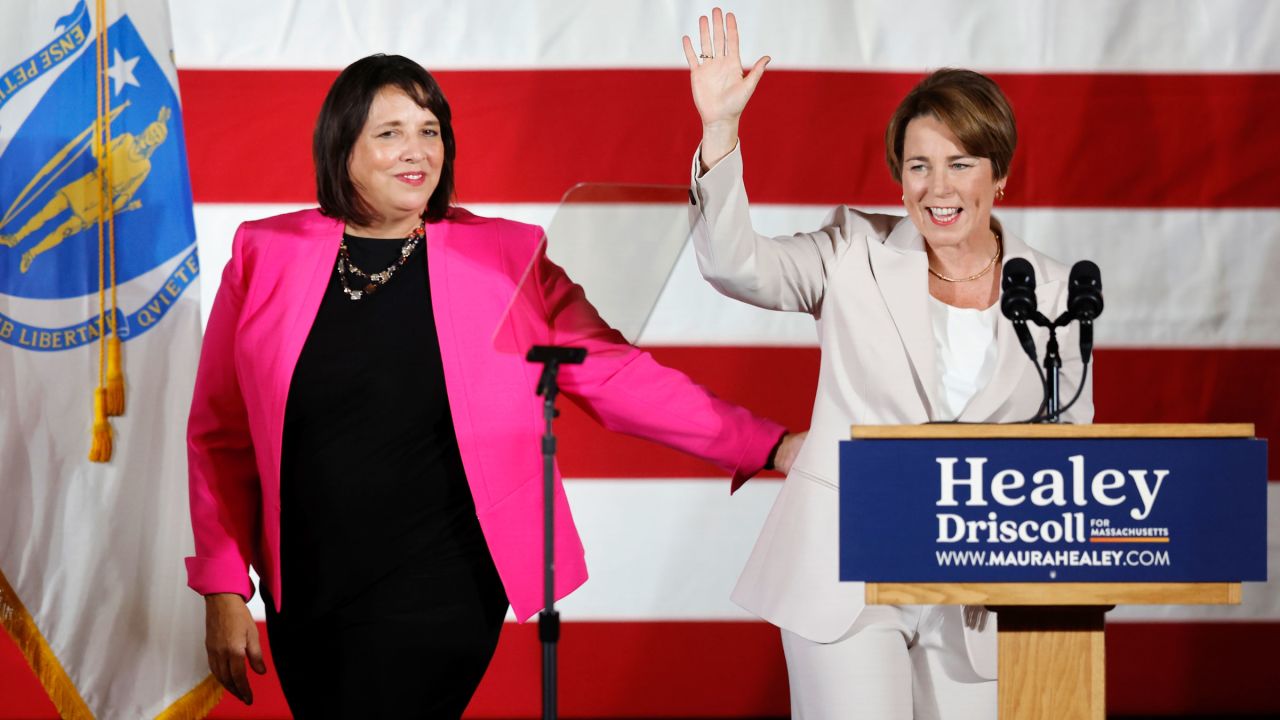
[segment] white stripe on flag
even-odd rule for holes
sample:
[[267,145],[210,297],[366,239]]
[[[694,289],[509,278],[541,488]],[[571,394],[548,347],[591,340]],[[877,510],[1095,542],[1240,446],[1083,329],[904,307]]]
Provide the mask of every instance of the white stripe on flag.
[[[770,53],[773,68],[840,70],[906,70],[953,65],[988,70],[1078,72],[1272,72],[1280,69],[1280,45],[1273,41],[1278,9],[1266,0],[1132,0],[1118,5],[1110,0],[1077,0],[1067,3],[996,0],[958,5],[948,0],[880,0],[851,3],[781,3],[753,0],[725,6],[736,13],[743,31],[742,54],[749,61]],[[281,3],[233,0],[216,3],[177,3],[173,17],[182,68],[340,68],[373,51],[406,54],[432,69],[685,67],[680,36],[697,36],[697,16],[709,12],[709,3],[686,0],[659,2],[593,2],[480,0],[466,3],[397,1],[354,5],[339,0]]]

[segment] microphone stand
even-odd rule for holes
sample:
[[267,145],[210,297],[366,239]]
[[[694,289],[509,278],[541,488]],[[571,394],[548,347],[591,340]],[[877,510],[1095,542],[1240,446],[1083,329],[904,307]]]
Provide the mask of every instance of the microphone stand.
[[1068,409],[1078,399],[1086,381],[1089,359],[1093,343],[1093,321],[1103,310],[1102,286],[1100,272],[1092,261],[1080,261],[1073,266],[1069,278],[1067,309],[1052,322],[1036,309],[1034,268],[1025,258],[1013,258],[1006,263],[1001,284],[1001,311],[1012,323],[1023,349],[1034,364],[1038,362],[1034,342],[1026,325],[1030,321],[1048,330],[1043,372],[1036,368],[1042,382],[1043,408],[1028,422],[1060,423],[1063,410],[1060,395],[1060,379],[1062,364],[1056,330],[1078,320],[1080,324],[1082,374],[1077,393],[1068,404]]
[[542,644],[542,716],[544,720],[554,720],[557,716],[557,651],[560,632],[559,614],[555,609],[554,576],[554,512],[555,496],[554,471],[557,446],[552,423],[559,413],[555,406],[559,390],[557,380],[561,364],[583,364],[587,353],[583,347],[532,346],[525,358],[529,362],[542,363],[544,367],[535,393],[543,397],[543,412],[545,431],[541,443],[543,463],[544,539],[544,608],[539,614],[539,638]]
[[1044,365],[1046,372],[1046,381],[1048,394],[1047,411],[1048,415],[1047,420],[1051,423],[1060,423],[1059,410],[1061,406],[1060,389],[1060,377],[1062,364],[1056,332],[1057,323],[1049,325],[1049,337],[1045,350]]
[[1056,330],[1060,327],[1066,327],[1075,317],[1068,311],[1064,312],[1052,322],[1037,310],[1029,319],[1037,325],[1048,329],[1049,335],[1046,345],[1043,365],[1046,372],[1044,379],[1045,384],[1046,412],[1044,423],[1061,423],[1060,410],[1061,405],[1060,390],[1060,379],[1062,364]]

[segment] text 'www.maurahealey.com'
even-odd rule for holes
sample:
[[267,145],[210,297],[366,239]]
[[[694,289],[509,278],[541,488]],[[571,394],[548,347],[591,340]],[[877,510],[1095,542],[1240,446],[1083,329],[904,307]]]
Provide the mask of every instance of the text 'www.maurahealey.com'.
[[1056,550],[1050,551],[1030,550],[989,551],[975,550],[935,551],[937,566],[969,567],[1170,567],[1169,550]]

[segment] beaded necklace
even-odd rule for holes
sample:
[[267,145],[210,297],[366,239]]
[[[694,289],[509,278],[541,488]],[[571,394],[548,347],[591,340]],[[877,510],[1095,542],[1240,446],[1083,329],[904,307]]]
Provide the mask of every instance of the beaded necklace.
[[[337,271],[343,291],[353,301],[357,301],[368,295],[372,295],[392,278],[397,270],[407,262],[419,243],[425,240],[425,220],[415,228],[405,240],[398,259],[385,269],[375,273],[368,273],[358,267],[351,261],[348,247],[345,238],[340,242]],[[353,289],[348,279],[348,274],[366,282],[362,288]]]

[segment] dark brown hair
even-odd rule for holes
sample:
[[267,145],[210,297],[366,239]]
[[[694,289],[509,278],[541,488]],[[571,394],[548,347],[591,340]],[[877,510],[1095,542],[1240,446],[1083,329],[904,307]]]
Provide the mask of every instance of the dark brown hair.
[[456,148],[449,104],[435,79],[416,62],[399,55],[375,54],[354,62],[341,72],[329,90],[316,121],[312,148],[316,177],[317,196],[322,214],[355,225],[370,225],[377,215],[354,186],[348,172],[349,159],[358,137],[365,124],[373,99],[383,88],[392,87],[400,89],[421,107],[430,110],[439,121],[444,148],[444,160],[438,183],[422,215],[428,221],[437,221],[444,218],[454,197],[454,163]]
[[895,182],[901,183],[904,138],[907,126],[916,117],[932,116],[945,125],[956,135],[965,152],[976,157],[988,158],[992,164],[994,178],[1001,179],[1007,176],[1017,142],[1017,131],[1012,108],[997,84],[987,76],[970,70],[943,68],[927,76],[906,95],[890,119],[885,136],[886,161]]

